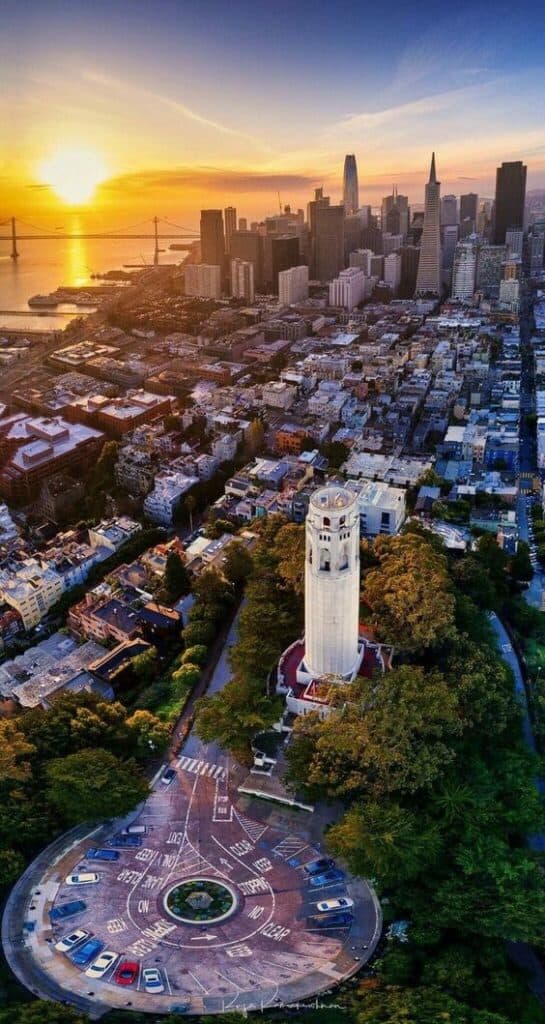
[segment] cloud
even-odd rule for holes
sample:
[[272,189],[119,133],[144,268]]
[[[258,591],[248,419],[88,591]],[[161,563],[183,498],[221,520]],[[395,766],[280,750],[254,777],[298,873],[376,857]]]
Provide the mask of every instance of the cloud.
[[109,90],[113,90],[130,96],[133,103],[136,96],[147,102],[158,104],[188,120],[192,121],[221,134],[251,140],[267,153],[273,151],[253,136],[241,130],[206,117],[179,101],[170,97],[154,91],[94,70],[87,70],[83,72],[84,80]]
[[216,191],[225,193],[234,192],[239,193],[311,190],[317,178],[302,174],[217,168],[204,166],[163,169],[150,169],[118,176],[107,181],[101,187],[101,191],[121,192],[132,196],[146,192],[185,190]]

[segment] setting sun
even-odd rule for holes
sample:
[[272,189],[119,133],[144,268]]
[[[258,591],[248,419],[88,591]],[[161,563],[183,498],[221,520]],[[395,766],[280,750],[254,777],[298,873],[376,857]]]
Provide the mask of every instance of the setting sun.
[[42,162],[39,168],[39,176],[42,182],[50,186],[57,196],[66,203],[76,205],[88,202],[93,196],[97,187],[104,179],[107,173],[105,164],[100,154],[96,151],[79,147],[64,147]]

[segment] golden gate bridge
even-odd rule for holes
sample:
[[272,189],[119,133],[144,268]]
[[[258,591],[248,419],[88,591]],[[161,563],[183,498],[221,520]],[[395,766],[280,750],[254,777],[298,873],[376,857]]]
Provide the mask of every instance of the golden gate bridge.
[[[81,240],[114,239],[152,239],[154,243],[154,264],[159,265],[160,241],[178,239],[185,241],[189,239],[197,239],[201,236],[194,230],[155,216],[151,220],[145,220],[126,227],[102,232],[77,231],[71,232],[61,228],[54,230],[41,228],[29,223],[23,222],[12,217],[0,222],[0,227],[8,225],[9,234],[0,234],[0,241],[11,241],[11,259],[15,261],[20,258],[20,242],[25,241],[36,241],[58,239],[77,239]],[[152,225],[153,230],[146,232],[141,229]],[[175,230],[165,232],[163,226]]]

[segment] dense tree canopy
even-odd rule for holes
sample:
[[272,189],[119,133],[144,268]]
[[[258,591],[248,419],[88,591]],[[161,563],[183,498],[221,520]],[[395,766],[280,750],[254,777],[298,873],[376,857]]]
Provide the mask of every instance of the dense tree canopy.
[[148,793],[148,785],[138,770],[135,762],[122,762],[111,753],[100,748],[92,748],[53,760],[47,767],[47,799],[69,826],[85,821],[92,821],[111,818],[124,814],[135,807]]
[[380,564],[365,575],[362,596],[369,608],[380,637],[394,644],[397,650],[414,654],[434,646],[449,634],[453,627],[455,602],[445,556],[417,534],[408,533],[397,537],[378,538],[373,548]]

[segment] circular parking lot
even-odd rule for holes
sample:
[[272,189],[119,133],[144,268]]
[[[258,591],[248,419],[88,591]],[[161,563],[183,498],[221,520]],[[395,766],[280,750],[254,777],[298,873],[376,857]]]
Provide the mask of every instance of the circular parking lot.
[[168,786],[158,777],[152,792],[125,835],[121,826],[104,826],[62,851],[53,864],[34,874],[28,897],[24,943],[36,970],[65,995],[91,1007],[130,1007],[151,1012],[167,1012],[175,1007],[187,1013],[211,1013],[264,1007],[300,1001],[332,987],[359,968],[372,952],[380,931],[380,912],[372,891],[363,881],[349,878],[333,864],[314,865],[322,856],[309,837],[310,814],[283,810],[263,801],[243,799],[230,787],[228,761],[218,753],[214,762],[205,759],[204,751],[201,759],[182,756],[172,766],[176,773]]

